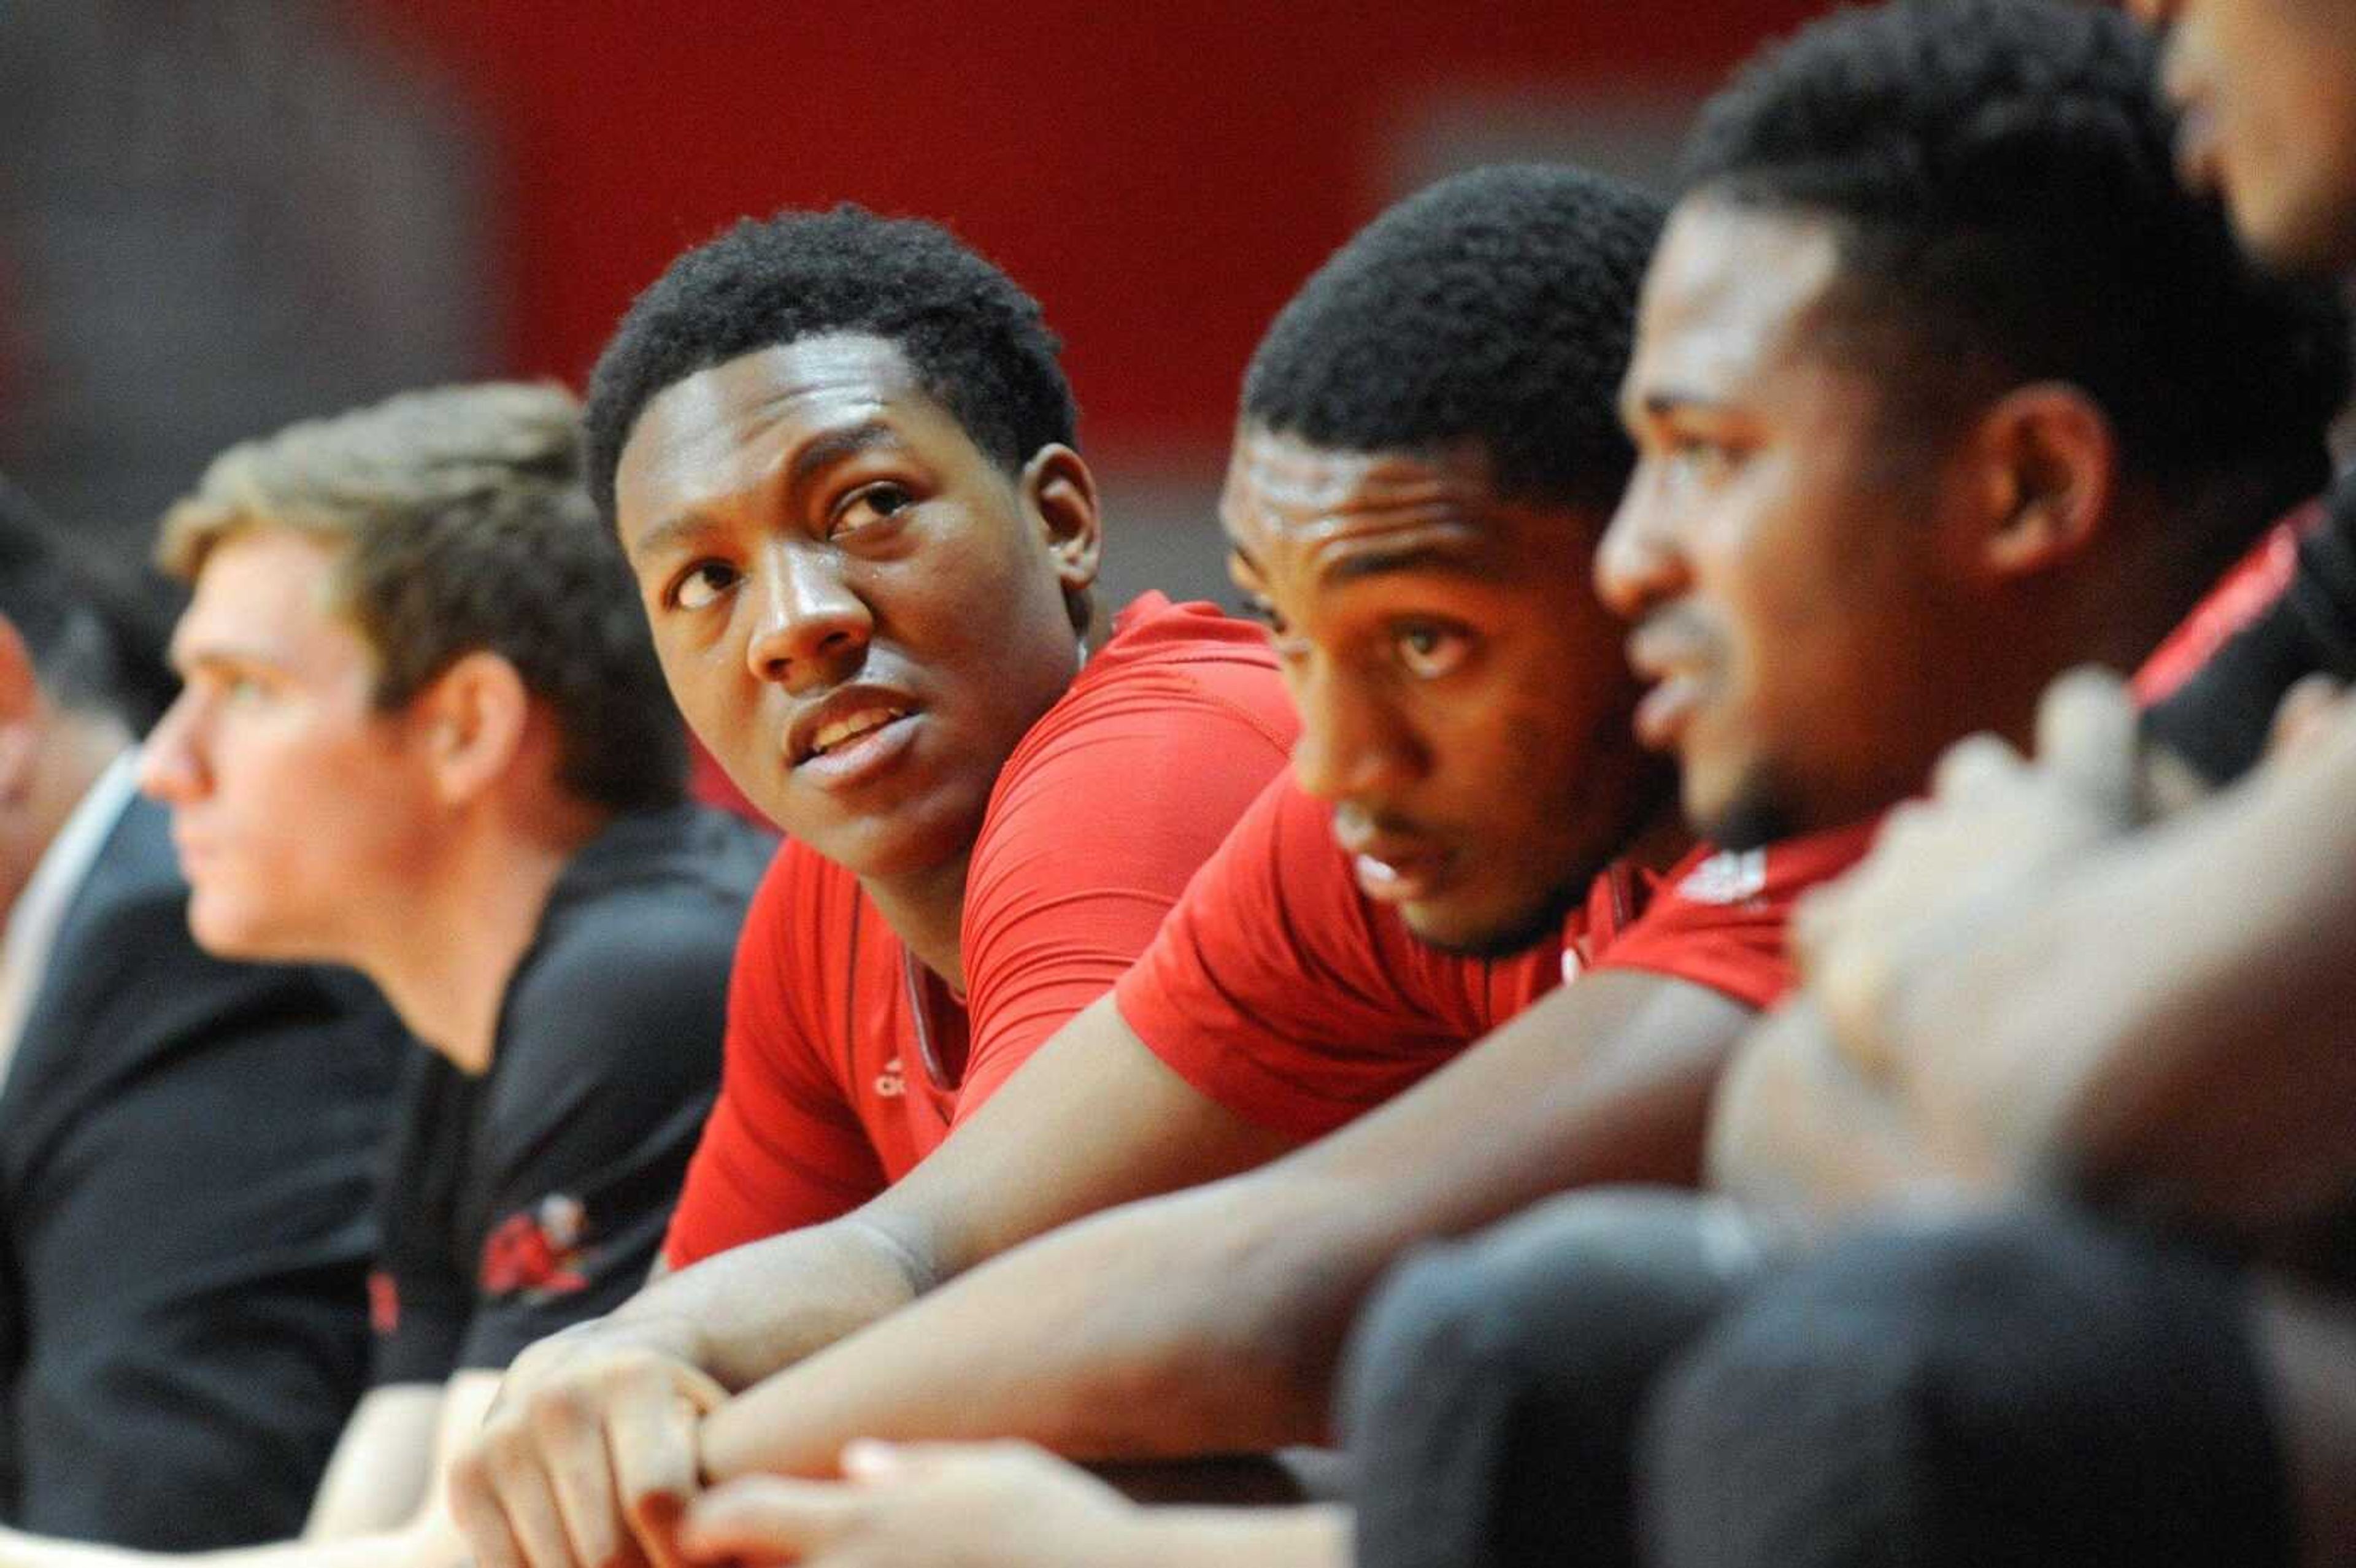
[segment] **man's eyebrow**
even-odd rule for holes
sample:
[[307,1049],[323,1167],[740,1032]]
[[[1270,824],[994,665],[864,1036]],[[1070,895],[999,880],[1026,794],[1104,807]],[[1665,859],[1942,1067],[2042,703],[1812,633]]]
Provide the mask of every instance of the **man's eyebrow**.
[[789,490],[800,486],[829,467],[868,451],[902,444],[899,432],[886,421],[873,419],[821,432],[798,448],[785,469],[783,479]]
[[176,644],[167,647],[166,656],[167,666],[184,677],[204,670],[249,669],[278,670],[283,667],[281,661],[266,650],[230,644],[216,644],[187,649]]
[[641,559],[669,552],[682,540],[712,530],[715,526],[711,518],[700,510],[691,509],[669,517],[650,527],[637,537],[626,552],[631,558]]
[[1699,392],[1671,386],[1652,389],[1624,400],[1630,412],[1650,418],[1657,418],[1686,409],[1719,410],[1726,406],[1723,402]]
[[1434,571],[1459,577],[1484,576],[1474,549],[1462,544],[1421,542],[1394,548],[1355,550],[1332,560],[1319,573],[1323,583],[1333,585],[1376,576],[1415,571]]
[[[885,421],[872,420],[819,432],[796,450],[780,476],[788,495],[828,468],[866,451],[902,444],[900,433]],[[662,519],[641,533],[626,552],[635,559],[668,552],[686,539],[717,528],[713,520],[700,508],[692,507]]]

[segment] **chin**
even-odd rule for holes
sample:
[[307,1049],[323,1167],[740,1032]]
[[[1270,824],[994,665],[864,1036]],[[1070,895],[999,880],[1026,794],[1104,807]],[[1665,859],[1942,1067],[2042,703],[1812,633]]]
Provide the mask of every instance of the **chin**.
[[258,935],[251,921],[239,918],[234,910],[222,908],[221,901],[208,898],[200,892],[191,899],[188,911],[188,929],[198,946],[212,956],[233,960],[264,961],[279,957]]
[[1762,848],[1794,834],[1796,818],[1785,795],[1772,780],[1753,775],[1729,791],[1718,792],[1696,790],[1690,779],[1682,804],[1687,821],[1697,835],[1721,849],[1742,850]]
[[1408,905],[1400,912],[1410,933],[1424,944],[1454,956],[1483,960],[1506,958],[1522,953],[1558,934],[1568,911],[1585,895],[1584,885],[1550,894],[1544,901],[1522,911],[1495,913],[1436,910],[1427,905]]

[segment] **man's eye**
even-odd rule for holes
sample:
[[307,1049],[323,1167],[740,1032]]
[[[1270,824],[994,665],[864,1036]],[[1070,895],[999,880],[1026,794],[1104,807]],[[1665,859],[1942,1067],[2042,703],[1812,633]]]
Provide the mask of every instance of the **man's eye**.
[[862,487],[847,497],[836,512],[830,532],[839,534],[866,527],[896,515],[914,504],[914,496],[904,485],[891,482],[878,482]]
[[695,564],[675,580],[669,593],[670,602],[675,608],[692,611],[707,607],[737,581],[738,575],[733,568],[718,561],[703,561]]
[[1472,637],[1461,628],[1428,623],[1413,623],[1401,626],[1394,633],[1394,646],[1400,666],[1417,679],[1432,679],[1449,675],[1462,666],[1472,652]]
[[1670,437],[1665,459],[1672,476],[1684,483],[1714,484],[1725,477],[1736,464],[1736,453],[1725,443],[1697,436],[1682,434]]

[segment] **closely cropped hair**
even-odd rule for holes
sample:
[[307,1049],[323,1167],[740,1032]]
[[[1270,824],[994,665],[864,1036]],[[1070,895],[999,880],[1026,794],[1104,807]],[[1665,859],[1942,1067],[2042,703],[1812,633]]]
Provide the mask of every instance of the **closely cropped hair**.
[[1470,438],[1484,450],[1505,494],[1601,514],[1615,507],[1634,459],[1616,414],[1618,389],[1629,361],[1639,285],[1665,216],[1659,198],[1603,176],[1564,166],[1505,165],[1450,177],[1392,208],[1329,259],[1278,316],[1250,362],[1241,411],[1249,423],[1329,448],[1363,451],[1425,448]]
[[577,403],[563,389],[549,385],[487,384],[412,392],[333,418],[302,422],[224,453],[165,518],[157,559],[167,571],[193,582],[211,550],[249,529],[288,529],[332,542],[343,550],[332,580],[336,603],[370,643],[380,661],[376,702],[387,711],[403,706],[463,655],[487,649],[511,663],[530,692],[552,709],[562,738],[560,781],[580,798],[620,811],[672,805],[684,792],[684,731],[658,666],[631,573],[582,486]]
[[896,343],[924,389],[954,416],[976,446],[1012,474],[1044,445],[1073,443],[1077,411],[1057,357],[1060,347],[1035,301],[1001,272],[941,228],[921,219],[883,218],[847,203],[827,213],[786,210],[765,221],[745,219],[678,259],[636,300],[601,356],[591,379],[585,420],[590,489],[609,523],[614,516],[614,476],[622,448],[646,404],[668,388],[697,373],[748,353],[825,334],[864,334]]
[[64,709],[112,714],[135,734],[144,732],[170,703],[176,689],[165,656],[168,627],[162,606],[149,602],[137,586],[81,549],[5,478],[0,478],[0,612],[23,643],[48,699]]
[[2107,411],[2130,469],[2168,483],[2243,478],[2248,505],[2280,508],[2319,489],[2329,476],[2323,432],[2349,389],[2349,322],[2329,293],[2263,278],[2240,255],[2218,204],[2183,192],[2173,166],[2173,120],[2157,88],[2157,45],[2138,26],[2114,10],[2055,0],[1906,0],[1825,18],[1760,59],[1705,108],[1685,154],[1688,191],[1737,203],[1826,215],[1839,226],[1844,277],[1836,319],[1901,358],[1901,385],[1954,387],[1959,367],[1987,367],[2017,383],[2054,378],[2080,386]]

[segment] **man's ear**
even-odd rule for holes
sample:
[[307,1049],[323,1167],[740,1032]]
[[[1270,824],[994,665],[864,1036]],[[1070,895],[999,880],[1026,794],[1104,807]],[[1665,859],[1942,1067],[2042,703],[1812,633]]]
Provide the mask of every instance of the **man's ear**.
[[0,802],[21,802],[31,787],[34,764],[39,752],[48,706],[29,650],[12,622],[0,615]]
[[1019,484],[1025,504],[1041,520],[1048,547],[1056,558],[1058,576],[1067,595],[1087,590],[1098,575],[1101,547],[1101,519],[1096,482],[1085,461],[1072,448],[1056,443],[1041,447],[1023,466]]
[[2115,494],[2118,458],[2116,440],[2108,419],[2087,393],[2065,382],[2040,382],[2012,389],[1982,414],[1971,443],[1972,460],[1979,465],[1986,506],[1974,553],[1976,566],[1993,578],[2019,578],[2050,571],[2080,554],[2107,527]]
[[412,701],[411,721],[422,727],[438,795],[449,805],[466,805],[479,797],[507,774],[522,748],[530,718],[530,693],[515,667],[504,656],[480,649],[456,659]]

